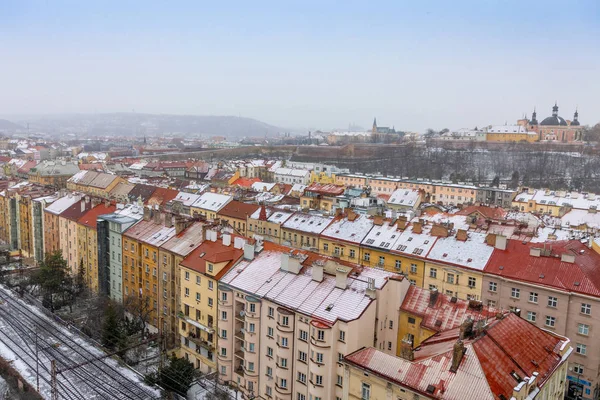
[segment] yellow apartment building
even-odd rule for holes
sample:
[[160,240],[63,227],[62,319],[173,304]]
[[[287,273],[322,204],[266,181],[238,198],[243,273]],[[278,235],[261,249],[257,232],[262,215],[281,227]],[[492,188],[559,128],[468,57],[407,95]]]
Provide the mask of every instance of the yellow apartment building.
[[248,218],[248,226],[247,237],[254,238],[254,237],[261,238],[268,241],[279,244],[281,241],[281,225],[290,218],[293,214],[292,212],[269,207],[263,205],[250,216]]
[[247,230],[248,218],[259,209],[259,206],[255,204],[251,204],[243,203],[237,200],[233,200],[220,210],[217,214],[221,221],[227,223],[237,231],[240,235],[247,236]]
[[349,210],[344,217],[334,220],[322,233],[320,237],[320,253],[349,262],[358,263],[363,257],[361,253],[361,243],[373,226],[373,219],[365,215],[360,215],[351,210]]
[[312,251],[317,251],[320,247],[320,235],[329,225],[334,219],[334,217],[308,213],[296,212],[281,225],[282,244],[293,247],[298,248],[310,249]]
[[192,216],[197,215],[201,215],[205,217],[209,220],[214,220],[217,218],[218,212],[222,210],[227,204],[233,200],[232,196],[209,192],[205,192],[191,205],[190,210]]
[[351,174],[337,174],[336,177],[335,184],[342,185],[346,187],[350,187],[363,188],[368,185],[368,179],[366,176]]
[[170,214],[165,214],[153,209],[144,208],[144,218],[129,228],[123,235],[123,275],[124,301],[127,307],[127,302],[135,302],[135,296],[148,303],[151,309],[149,316],[150,331],[162,333],[164,314],[158,312],[159,290],[159,261],[158,257],[159,247],[165,243],[175,235],[176,231]]
[[194,364],[196,368],[205,373],[209,373],[217,370],[217,355],[215,350],[217,346],[217,337],[223,333],[218,330],[218,303],[222,301],[219,297],[218,285],[220,280],[242,257],[244,253],[243,246],[245,240],[233,238],[229,233],[217,238],[217,231],[207,230],[206,234],[207,239],[180,262],[180,290],[181,308],[178,314],[180,320],[179,329],[179,334],[181,338],[181,355]]

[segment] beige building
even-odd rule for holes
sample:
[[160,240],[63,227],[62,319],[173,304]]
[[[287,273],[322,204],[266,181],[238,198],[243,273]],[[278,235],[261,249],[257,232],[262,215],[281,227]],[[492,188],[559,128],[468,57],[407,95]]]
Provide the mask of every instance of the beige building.
[[219,333],[217,360],[220,379],[236,386],[248,397],[308,400],[342,398],[345,373],[341,363],[344,356],[364,346],[376,345],[383,353],[396,354],[398,307],[410,286],[409,282],[398,275],[376,269],[364,268],[328,257],[265,242],[264,249],[257,254],[252,245],[245,245],[243,260],[221,279],[219,286]]
[[279,244],[281,241],[281,234],[282,224],[292,216],[292,212],[269,207],[263,205],[248,217],[247,229],[247,236],[265,240]]
[[447,331],[424,342],[416,349],[411,349],[409,342],[403,342],[402,357],[395,357],[372,347],[363,348],[345,357],[344,363],[345,367],[343,399],[375,400],[380,399],[412,400],[419,399],[474,400],[495,400],[499,399],[524,400],[555,400],[564,398],[566,387],[567,361],[573,350],[569,339],[536,327],[512,313],[502,314],[490,321],[483,319],[479,321],[468,320],[459,328]]

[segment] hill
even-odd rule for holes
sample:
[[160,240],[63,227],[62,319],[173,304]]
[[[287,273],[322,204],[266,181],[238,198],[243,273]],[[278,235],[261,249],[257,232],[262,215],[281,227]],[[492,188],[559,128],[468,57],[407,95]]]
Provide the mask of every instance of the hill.
[[23,129],[23,127],[8,120],[2,119],[0,119],[0,131],[13,131]]

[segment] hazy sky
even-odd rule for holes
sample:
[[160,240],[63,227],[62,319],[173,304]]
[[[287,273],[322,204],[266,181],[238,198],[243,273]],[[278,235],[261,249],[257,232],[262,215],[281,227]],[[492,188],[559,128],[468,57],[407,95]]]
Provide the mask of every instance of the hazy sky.
[[582,123],[600,122],[600,1],[400,1],[211,1],[58,1],[0,0],[0,114],[126,111],[210,115],[238,115],[256,118],[279,126],[330,129],[354,123],[369,128],[375,115],[380,125],[393,125],[398,129],[423,131],[427,128],[455,128],[510,123],[537,105],[539,119],[549,115],[556,99],[562,116],[569,119],[578,104]]

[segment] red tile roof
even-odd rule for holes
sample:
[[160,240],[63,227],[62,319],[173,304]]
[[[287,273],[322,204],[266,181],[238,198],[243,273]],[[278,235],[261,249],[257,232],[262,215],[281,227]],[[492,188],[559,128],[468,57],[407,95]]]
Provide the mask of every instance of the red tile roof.
[[256,204],[249,204],[234,200],[230,202],[218,212],[218,215],[225,217],[244,219],[253,214],[260,206]]
[[[91,201],[86,202],[85,198],[80,200],[68,208],[63,211],[59,216],[73,221],[76,221],[91,208]],[[84,204],[84,208],[82,212],[82,202]]]
[[458,215],[463,215],[467,216],[476,213],[480,214],[484,218],[489,219],[500,220],[505,219],[507,213],[506,210],[500,207],[478,206],[473,205],[465,208],[456,213]]
[[[593,296],[600,297],[600,255],[579,241],[575,240],[559,241],[540,243],[524,243],[514,240],[508,240],[506,251],[495,248],[484,270],[487,273],[544,286],[552,287],[560,290],[576,292]],[[550,254],[549,256],[534,256],[529,254],[532,248],[542,248],[545,247]],[[575,257],[575,261],[571,263],[560,260],[563,254]]]
[[157,187],[156,189],[146,203],[152,205],[157,204],[163,206],[167,203],[175,198],[179,192],[176,190],[165,188]]
[[232,236],[230,246],[223,245],[221,237],[214,242],[206,239],[202,244],[195,249],[186,257],[180,262],[180,265],[204,274],[206,273],[206,262],[215,263],[228,262],[214,278],[218,280],[234,265],[241,259],[244,253],[242,249],[237,249],[233,247],[234,239]]
[[253,182],[254,183],[261,182],[261,178],[246,178],[242,177],[237,179],[232,183],[232,185],[237,186],[249,188],[252,187]]
[[83,225],[91,228],[96,229],[97,223],[97,218],[99,215],[110,214],[116,210],[115,206],[111,204],[107,207],[104,203],[100,203],[100,204],[93,208],[89,210],[79,218],[77,222]]
[[332,184],[324,184],[314,183],[304,189],[308,191],[326,195],[332,195],[337,196],[343,194],[345,190],[344,186]]
[[400,308],[401,310],[414,315],[422,317],[421,326],[437,332],[443,331],[459,327],[462,322],[469,316],[475,319],[493,317],[498,311],[482,305],[480,308],[469,307],[470,302],[462,299],[457,299],[453,303],[450,296],[437,292],[432,301],[432,291],[411,285]]

